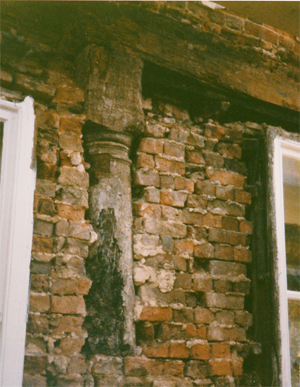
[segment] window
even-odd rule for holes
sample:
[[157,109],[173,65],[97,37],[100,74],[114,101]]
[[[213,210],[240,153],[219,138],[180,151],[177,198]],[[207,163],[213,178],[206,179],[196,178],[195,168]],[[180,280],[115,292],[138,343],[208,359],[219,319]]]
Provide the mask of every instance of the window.
[[33,197],[35,185],[35,174],[32,155],[34,140],[34,119],[33,100],[28,97],[21,103],[14,103],[0,100],[1,139],[0,202],[0,387],[18,387],[22,384],[27,313],[30,263],[33,226]]
[[299,386],[300,356],[300,144],[296,141],[279,137],[274,138],[274,158],[273,183],[275,198],[276,229],[277,251],[277,274],[279,297],[279,321],[281,340],[281,363],[282,385],[286,387],[290,386],[294,387]]

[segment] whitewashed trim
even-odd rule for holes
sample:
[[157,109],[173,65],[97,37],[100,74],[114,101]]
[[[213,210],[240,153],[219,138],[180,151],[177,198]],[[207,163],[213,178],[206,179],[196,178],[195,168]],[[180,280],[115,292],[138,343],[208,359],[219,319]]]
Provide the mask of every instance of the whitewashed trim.
[[0,100],[0,120],[4,123],[0,191],[0,267],[2,288],[0,288],[0,294],[2,301],[2,325],[0,341],[0,387],[17,387],[22,386],[25,343],[27,315],[29,287],[30,264],[33,228],[33,201],[36,177],[35,169],[33,165],[34,123],[35,118],[32,98],[28,97],[21,103],[14,103]]
[[274,157],[273,180],[273,186],[275,197],[276,234],[277,244],[277,263],[278,277],[279,299],[280,328],[281,340],[281,360],[282,386],[287,387],[291,387],[290,358],[289,324],[288,319],[288,299],[300,299],[300,292],[290,291],[287,290],[287,278],[286,259],[285,236],[284,200],[283,183],[283,173],[282,160],[283,156],[289,156],[300,160],[300,146],[297,142],[277,137],[274,141]]

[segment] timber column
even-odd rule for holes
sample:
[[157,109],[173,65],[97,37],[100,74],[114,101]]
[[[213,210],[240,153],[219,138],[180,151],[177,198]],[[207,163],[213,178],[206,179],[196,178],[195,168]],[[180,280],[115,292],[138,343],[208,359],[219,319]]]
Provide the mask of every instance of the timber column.
[[93,45],[87,48],[79,59],[78,73],[81,82],[85,82],[86,94],[85,102],[86,124],[84,130],[84,140],[87,160],[91,166],[90,171],[89,217],[98,236],[98,240],[91,249],[86,269],[93,283],[89,293],[86,297],[87,316],[84,324],[87,331],[86,350],[91,354],[118,355],[134,354],[135,344],[135,332],[133,319],[134,291],[132,276],[132,221],[131,172],[131,161],[129,157],[132,139],[142,131],[144,118],[142,110],[141,89],[142,61],[137,57],[116,49],[109,50]]

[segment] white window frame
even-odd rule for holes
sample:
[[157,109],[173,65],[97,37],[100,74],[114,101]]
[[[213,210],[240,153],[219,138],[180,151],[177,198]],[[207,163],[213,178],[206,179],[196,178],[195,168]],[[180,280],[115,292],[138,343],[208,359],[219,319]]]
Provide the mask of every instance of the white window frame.
[[33,156],[34,142],[34,117],[33,98],[27,97],[22,103],[16,103],[0,100],[0,119],[3,123],[2,155],[0,183],[0,308],[1,315],[0,344],[0,387],[22,387],[26,331],[29,288],[30,265],[33,228],[33,203],[36,175]]
[[290,346],[289,330],[288,311],[288,300],[296,300],[300,301],[300,292],[296,291],[291,291],[287,289],[286,247],[285,244],[285,227],[284,204],[283,171],[283,156],[291,157],[300,160],[300,145],[298,142],[279,137],[274,138],[274,157],[273,180],[273,187],[275,199],[276,234],[277,250],[277,276],[279,296],[279,321],[281,345],[281,378],[282,386],[287,387],[291,387]]

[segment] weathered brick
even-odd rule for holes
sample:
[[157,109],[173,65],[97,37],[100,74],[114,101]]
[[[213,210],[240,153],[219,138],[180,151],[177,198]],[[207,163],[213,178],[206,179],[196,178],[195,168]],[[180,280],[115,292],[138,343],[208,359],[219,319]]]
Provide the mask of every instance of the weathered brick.
[[163,147],[164,143],[162,140],[158,140],[153,138],[143,138],[140,143],[138,150],[138,151],[153,154],[159,154],[163,153]]
[[146,218],[158,218],[158,220],[161,216],[161,208],[159,205],[146,203],[145,202],[142,202],[138,203],[134,203],[133,206],[133,211],[134,215],[139,216]]
[[57,170],[57,165],[55,164],[50,163],[46,163],[38,159],[37,162],[37,178],[54,182]]
[[190,207],[195,208],[199,208],[201,209],[206,208],[207,204],[207,201],[202,197],[198,195],[188,194],[187,202],[187,206]]
[[130,376],[145,376],[150,374],[155,375],[162,375],[163,373],[163,363],[153,359],[149,359],[138,357],[127,357],[124,359],[125,375]]
[[194,310],[191,308],[184,308],[186,309],[174,310],[173,313],[173,320],[176,322],[186,323],[190,323],[194,321]]
[[222,219],[222,228],[226,230],[239,231],[239,223],[238,219],[230,217],[224,216]]
[[233,250],[232,246],[228,245],[220,244],[215,244],[214,246],[215,254],[215,258],[223,260],[233,260]]
[[161,204],[163,204],[176,207],[184,207],[187,197],[187,193],[184,193],[179,191],[175,191],[163,189],[160,194],[160,198]]
[[140,320],[155,321],[170,321],[172,318],[172,309],[167,307],[163,308],[164,307],[150,307],[144,306],[142,312],[140,316]]
[[199,273],[195,273],[193,276],[193,290],[197,291],[206,292],[207,292],[212,290],[212,279],[205,274]]
[[[123,359],[119,357],[111,356],[95,355],[93,358],[93,362],[92,371],[93,375],[102,376],[112,376],[110,375],[119,376],[123,376]],[[131,369],[131,365],[134,369],[135,365],[135,359],[137,359],[132,357],[132,362],[126,359],[131,359],[131,358],[124,358],[125,373],[127,364]]]
[[243,309],[244,307],[244,296],[232,295],[226,295],[226,307],[229,309]]
[[166,155],[180,158],[184,158],[185,154],[185,149],[184,145],[176,143],[165,142],[164,147],[164,152]]
[[253,223],[249,221],[242,220],[240,223],[239,228],[240,228],[240,232],[245,233],[251,235],[253,232]]
[[238,262],[243,262],[250,263],[252,260],[252,254],[250,250],[243,247],[234,247],[234,260]]
[[206,306],[210,308],[226,308],[227,306],[227,302],[226,295],[222,293],[208,292],[206,292],[204,297]]
[[68,337],[61,339],[59,346],[63,354],[68,355],[72,355],[79,354],[84,344],[84,339],[82,338]]
[[251,203],[251,193],[241,190],[237,190],[236,188],[235,193],[235,201],[240,202],[238,203],[246,204],[250,205]]
[[49,291],[49,277],[43,274],[31,274],[31,288],[33,291],[40,292],[45,292]]
[[217,324],[216,326],[214,322],[213,324],[209,325],[207,334],[209,342],[210,341],[223,341],[228,340],[229,335],[228,333],[228,329],[225,328],[218,325]]
[[153,156],[148,154],[142,153],[143,154],[139,154],[137,159],[136,166],[138,168],[154,169],[155,164],[154,161]]
[[172,342],[170,343],[169,352],[169,357],[173,358],[184,359],[188,358],[189,356],[189,350],[184,342]]
[[157,189],[153,187],[145,187],[144,190],[145,194],[144,196],[146,201],[153,203],[160,203],[160,190]]
[[245,329],[238,327],[233,327],[235,328],[228,329],[228,338],[229,340],[238,341],[246,341],[246,333]]
[[25,356],[24,361],[24,373],[26,374],[30,374],[32,375],[44,372],[46,368],[47,364],[47,356]]
[[183,361],[177,360],[169,360],[165,362],[164,363],[164,374],[167,375],[183,378],[184,374],[184,370],[185,364]]
[[52,296],[51,299],[51,312],[55,313],[70,314],[85,314],[85,304],[84,300],[82,296]]
[[205,181],[199,180],[196,182],[195,189],[196,194],[202,194],[211,196],[215,196],[215,185],[209,181]]
[[236,277],[240,275],[246,275],[246,266],[242,264],[238,263],[231,262],[227,262],[211,260],[210,262],[209,260],[209,272],[213,275],[221,275],[231,277]]
[[218,279],[213,281],[213,288],[215,292],[220,293],[224,293],[232,291],[232,285],[231,281],[222,279]]
[[201,213],[195,212],[191,212],[189,209],[185,208],[182,213],[182,221],[187,224],[198,225],[196,226],[201,226],[202,224],[203,215]]
[[239,174],[233,172],[223,171],[213,171],[207,170],[207,172],[209,179],[213,182],[219,183],[226,186],[227,185],[232,185],[237,188],[243,188],[245,180],[245,177]]
[[230,346],[229,344],[217,343],[213,343],[212,346],[212,357],[215,358],[224,358],[229,359],[230,357]]
[[160,178],[160,184],[161,188],[166,188],[175,189],[175,184],[173,176],[165,175],[161,175]]
[[243,294],[248,295],[250,293],[251,283],[250,281],[238,281],[233,283],[233,291],[239,293],[245,293]]
[[160,183],[159,175],[157,171],[153,170],[147,170],[141,169],[137,171],[136,171],[134,175],[134,183],[138,185],[145,186],[151,186],[158,187]]
[[145,321],[147,322],[140,322],[136,324],[136,335],[138,344],[141,343],[151,343],[154,339],[154,327],[152,323]]
[[30,311],[33,312],[41,312],[39,313],[47,312],[50,308],[50,300],[49,296],[44,294],[30,292]]
[[55,328],[54,330],[57,332],[61,332],[70,333],[74,332],[75,333],[83,333],[84,331],[82,327],[84,321],[84,317],[78,316],[61,316],[61,317],[58,324]]
[[234,312],[232,311],[227,310],[224,310],[216,312],[215,316],[215,320],[221,324],[229,325],[233,325],[234,323]]
[[197,258],[214,258],[214,246],[208,243],[204,243],[200,245],[195,245],[194,252],[194,256]]
[[226,186],[216,185],[216,196],[218,199],[225,200],[234,200],[234,188],[230,186]]
[[246,235],[236,232],[232,231],[222,230],[214,228],[210,228],[212,229],[209,229],[209,233],[208,240],[211,242],[215,242],[228,244],[235,245],[247,245],[247,239]]
[[174,285],[175,288],[190,289],[191,289],[192,285],[192,278],[191,274],[183,273],[177,273],[176,275],[176,279]]
[[208,151],[204,151],[203,153],[203,157],[204,155],[206,165],[209,166],[216,168],[222,168],[224,164],[224,158],[218,154],[213,152]]
[[222,226],[222,216],[209,213],[205,213],[207,214],[203,215],[203,226],[210,227],[221,228]]
[[242,155],[242,150],[240,146],[236,144],[222,143],[218,143],[217,148],[219,153],[224,156],[227,157],[231,157],[235,158],[240,159]]
[[194,181],[190,179],[186,179],[186,178],[180,176],[176,176],[174,180],[176,190],[185,190],[191,193],[194,191]]
[[81,89],[77,87],[71,87],[63,84],[63,85],[57,87],[55,97],[52,101],[58,103],[64,106],[73,107],[78,106],[76,105],[84,102],[84,90]]
[[253,322],[253,318],[252,314],[246,311],[236,311],[234,321],[235,323],[244,327],[248,327],[252,326]]
[[41,314],[30,314],[28,315],[27,332],[37,334],[41,333],[49,333],[49,320],[47,315]]
[[55,212],[55,207],[52,199],[43,197],[35,197],[35,199],[36,211],[40,214],[46,215],[53,216]]
[[231,376],[232,374],[231,364],[229,360],[213,359],[215,360],[210,360],[209,364],[210,366],[210,374],[213,375],[227,375]]
[[208,210],[210,211],[217,212],[222,214],[226,214],[232,216],[237,216],[241,217],[245,215],[245,209],[244,205],[236,203],[221,201],[223,200],[214,200],[208,203]]
[[205,161],[203,157],[201,152],[193,151],[186,150],[186,161],[187,163],[200,164],[205,164]]
[[225,135],[225,128],[220,126],[217,126],[213,124],[208,123],[206,124],[205,125],[205,130],[204,135],[209,138],[211,138],[222,139]]
[[87,172],[81,172],[76,169],[77,168],[70,167],[66,167],[66,166],[60,168],[60,175],[58,179],[58,183],[65,185],[78,186],[82,188],[88,188],[89,186],[89,176]]
[[38,179],[36,181],[36,192],[41,193],[39,194],[44,195],[53,198],[55,195],[55,190],[56,186],[55,182],[50,181],[46,180]]
[[167,159],[159,156],[155,156],[156,168],[159,171],[164,172],[175,173],[173,174],[184,175],[185,173],[185,164],[181,162]]
[[168,236],[172,238],[182,238],[186,237],[187,231],[187,229],[185,225],[180,222],[171,221],[167,222],[164,222],[156,220],[147,220],[149,219],[145,220],[145,230],[150,234],[166,236]]
[[250,21],[246,20],[245,23],[245,33],[262,39],[273,44],[278,44],[278,34],[272,30],[261,25],[254,23]]
[[157,339],[162,340],[160,341],[175,340],[180,340],[184,338],[184,332],[182,326],[182,325],[170,323],[162,323],[158,328],[156,333],[157,335]]
[[207,364],[202,361],[192,360],[186,363],[186,376],[190,377],[194,379],[202,379],[208,376]]
[[239,376],[243,375],[243,358],[238,358],[236,357],[232,359],[231,362],[233,374],[235,376]]
[[211,324],[214,319],[214,314],[209,310],[204,308],[198,307],[195,310],[195,321],[196,323],[207,324]]

